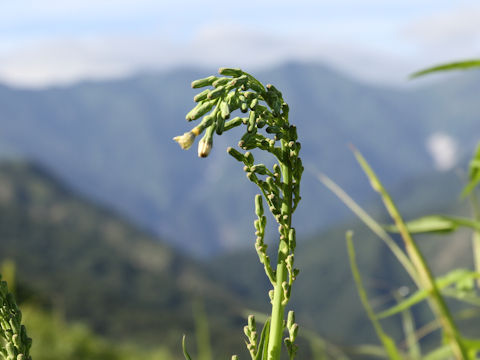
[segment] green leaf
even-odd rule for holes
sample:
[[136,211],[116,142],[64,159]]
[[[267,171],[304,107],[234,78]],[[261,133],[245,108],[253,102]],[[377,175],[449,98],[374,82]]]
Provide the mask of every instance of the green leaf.
[[470,350],[480,350],[480,339],[465,339],[464,337],[463,341],[466,347]]
[[[411,360],[421,360],[421,350],[419,342],[417,337],[416,330],[415,322],[414,318],[410,309],[406,309],[406,310],[402,312],[402,323],[403,329],[405,336],[409,355]],[[401,301],[401,297],[398,293],[394,293],[395,299],[399,302]]]
[[410,78],[416,78],[428,74],[437,72],[441,72],[457,70],[466,70],[480,67],[480,59],[473,59],[471,60],[461,61],[457,62],[453,62],[439,65],[422,70],[414,73],[410,75]]
[[339,186],[333,181],[325,175],[317,172],[317,179],[321,182],[339,198],[362,222],[386,244],[414,281],[418,282],[416,270],[414,268],[410,260],[404,252],[388,234],[380,224],[376,221],[362,208]]
[[257,353],[255,357],[255,360],[260,360],[267,359],[266,356],[266,349],[268,349],[268,343],[270,324],[270,319],[271,318],[267,319],[262,330],[260,340],[258,347]]
[[[473,279],[480,278],[480,274],[466,269],[455,269],[444,276],[437,278],[435,282],[437,286],[440,290],[454,284],[465,281],[468,279]],[[399,313],[424,300],[429,296],[429,291],[422,289],[417,291],[409,297],[396,305],[376,315],[380,319],[385,318]]]
[[472,192],[475,187],[479,184],[480,180],[480,142],[477,146],[475,153],[469,165],[469,183],[465,187],[462,192],[460,197],[463,199]]
[[441,347],[434,350],[427,354],[423,359],[424,360],[442,360],[451,359],[453,354],[453,353],[451,348],[449,344],[441,346]]
[[469,182],[462,191],[461,195],[459,196],[463,199],[464,198],[473,191],[473,190],[480,182],[480,171],[475,171],[470,181]]
[[357,288],[360,298],[369,318],[373,325],[377,334],[381,341],[388,355],[391,360],[401,360],[402,358],[394,342],[383,330],[372,308],[369,303],[366,291],[363,285],[361,277],[355,257],[355,252],[352,237],[353,239],[353,232],[349,231],[346,235],[348,252],[352,271]]
[[[410,221],[406,223],[407,228],[410,233],[447,233],[455,231],[459,227],[467,227],[479,231],[480,229],[480,222],[467,218],[455,217],[440,215],[429,215]],[[391,232],[399,232],[399,231],[396,225],[391,225],[384,228]]]
[[186,348],[186,335],[183,335],[182,342],[182,348],[184,356],[186,360],[192,360]]

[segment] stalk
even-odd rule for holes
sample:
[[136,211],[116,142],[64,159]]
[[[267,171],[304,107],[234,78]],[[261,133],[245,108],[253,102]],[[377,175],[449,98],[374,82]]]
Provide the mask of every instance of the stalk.
[[[472,236],[472,244],[474,261],[475,271],[480,272],[480,231],[477,229],[475,229]],[[480,221],[480,212],[477,195],[476,194],[475,189],[473,189],[469,196],[471,204],[473,214],[476,221]],[[480,287],[480,279],[477,279],[477,287]]]
[[[214,76],[194,81],[191,86],[195,88],[211,86],[215,89],[203,91],[194,98],[199,104],[185,116],[189,122],[203,116],[201,123],[192,130],[174,138],[184,150],[190,148],[197,137],[205,130],[205,134],[199,142],[199,157],[207,157],[212,149],[214,132],[218,135],[242,124],[248,128],[238,144],[245,154],[229,146],[227,152],[243,165],[248,179],[259,187],[261,193],[255,197],[255,211],[257,218],[254,223],[256,231],[255,249],[273,287],[271,298],[272,306],[271,317],[262,330],[260,340],[254,316],[249,316],[248,323],[244,328],[244,333],[247,338],[246,344],[252,360],[279,360],[281,355],[282,339],[285,328],[289,335],[284,339],[290,360],[295,358],[297,350],[296,339],[298,330],[293,311],[290,311],[285,323],[285,308],[290,298],[291,289],[298,273],[294,267],[295,231],[291,224],[292,215],[300,200],[300,181],[304,168],[298,155],[301,147],[297,139],[296,127],[288,123],[289,106],[283,100],[282,93],[272,85],[264,86],[252,76],[239,69],[220,68],[219,73],[233,78],[218,77]],[[277,222],[280,237],[278,245],[276,271],[272,268],[264,239],[267,219],[264,215],[263,203],[264,199]],[[257,149],[268,152],[276,158],[277,162],[270,170],[263,164],[256,164],[251,149]],[[236,109],[247,115],[226,121]]]
[[[284,327],[284,315],[285,309],[284,302],[284,298],[282,286],[283,282],[287,280],[286,262],[286,258],[288,255],[288,245],[285,238],[280,238],[279,243],[276,277],[276,282],[274,288],[274,295],[272,304],[271,323],[268,348],[268,360],[275,360],[280,359],[280,351],[282,343],[282,338]],[[282,205],[282,214],[287,215],[288,219],[286,223],[288,226],[287,230],[289,231],[291,226],[292,204],[291,177],[289,165],[282,163],[281,166],[283,181],[285,185],[284,196],[284,202]],[[286,146],[284,141],[282,141],[282,150],[285,150]]]
[[451,347],[454,355],[456,359],[468,359],[468,355],[457,327],[449,310],[436,284],[430,269],[425,260],[416,243],[411,236],[404,221],[390,196],[378,179],[376,175],[363,157],[358,151],[354,150],[355,155],[359,163],[370,180],[372,188],[380,194],[383,202],[388,212],[394,221],[404,242],[407,253],[410,258],[412,263],[418,274],[421,286],[430,294],[430,303],[433,311],[441,323]]

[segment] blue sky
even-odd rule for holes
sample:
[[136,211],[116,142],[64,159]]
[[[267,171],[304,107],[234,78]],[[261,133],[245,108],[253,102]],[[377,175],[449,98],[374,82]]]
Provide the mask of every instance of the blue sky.
[[181,65],[199,64],[211,68],[222,66],[239,66],[252,70],[290,60],[325,62],[362,79],[372,82],[402,85],[408,73],[430,64],[459,58],[480,56],[480,5],[478,1],[380,0],[328,0],[324,1],[244,0],[240,2],[208,0],[200,1],[107,0],[31,1],[17,0],[2,3],[0,10],[0,81],[22,86],[44,86],[81,80],[124,76],[145,69],[162,70]]

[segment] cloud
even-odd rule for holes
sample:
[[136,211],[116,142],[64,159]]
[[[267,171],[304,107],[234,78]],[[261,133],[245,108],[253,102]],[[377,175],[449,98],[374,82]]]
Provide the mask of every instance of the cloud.
[[[0,81],[22,86],[40,86],[77,81],[85,78],[94,79],[124,76],[143,69],[161,69],[181,65],[196,65],[212,67],[227,65],[256,69],[292,60],[325,62],[364,80],[375,83],[406,84],[405,76],[419,68],[447,58],[452,54],[451,44],[460,44],[454,40],[460,38],[465,40],[464,52],[456,55],[471,54],[472,47],[468,47],[477,37],[464,38],[466,23],[471,24],[475,15],[468,16],[468,12],[462,8],[451,17],[446,12],[424,17],[405,25],[412,17],[412,11],[420,6],[412,0],[386,3],[379,0],[368,0],[360,4],[353,0],[326,1],[300,0],[295,3],[285,0],[257,2],[245,0],[240,10],[236,4],[217,0],[193,1],[119,0],[115,2],[101,2],[90,0],[61,2],[46,0],[30,8],[25,0],[5,4],[0,15]],[[426,0],[421,9],[424,13],[431,8],[445,8],[448,1],[441,0],[435,1]],[[437,32],[450,33],[443,28],[445,22],[462,28],[443,41]],[[247,9],[253,10],[245,17]],[[433,26],[437,31],[428,30]]]
[[457,149],[457,145],[455,139],[447,134],[439,132],[437,132],[428,137],[426,141],[426,146],[428,151],[431,155],[434,161],[434,164],[437,170],[441,171],[445,171],[449,170],[455,166],[457,159],[458,150]]
[[413,43],[421,52],[434,52],[442,56],[472,56],[480,54],[480,27],[478,26],[480,17],[480,5],[475,4],[470,6],[462,6],[456,9],[432,14],[432,15],[423,17],[409,23],[402,31],[403,35]]
[[[125,76],[142,69],[160,70],[181,65],[194,65],[215,68],[222,66],[237,66],[249,69],[256,69],[292,60],[325,62],[331,65],[373,82],[389,81],[396,76],[398,81],[403,80],[410,69],[407,63],[398,58],[372,48],[357,46],[320,36],[308,30],[286,35],[265,31],[260,31],[252,26],[244,26],[237,24],[218,23],[206,25],[200,28],[190,40],[174,41],[168,34],[160,30],[153,34],[120,35],[112,36],[108,35],[98,36],[44,38],[18,45],[14,45],[7,51],[0,51],[0,77],[1,81],[20,86],[41,87],[53,84],[71,83],[83,79],[100,79]],[[396,72],[391,71],[392,67],[396,67]]]

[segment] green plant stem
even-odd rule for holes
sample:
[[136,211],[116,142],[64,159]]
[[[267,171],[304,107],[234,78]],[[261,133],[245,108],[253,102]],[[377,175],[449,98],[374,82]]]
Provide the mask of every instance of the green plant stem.
[[282,282],[285,281],[286,273],[286,269],[285,262],[283,261],[277,263],[277,274],[276,272],[277,279],[274,290],[274,294],[271,318],[272,318],[268,347],[268,360],[278,360],[280,357],[280,351],[282,342],[283,326],[284,313],[283,298]]
[[351,269],[361,302],[372,324],[388,355],[391,360],[401,360],[402,358],[394,342],[384,331],[368,300],[368,297],[362,281],[356,260],[356,256],[353,241],[353,232],[349,230],[346,234],[347,246]]
[[[480,230],[476,229],[473,233],[472,238],[472,244],[474,261],[475,271],[480,272]],[[472,209],[473,214],[476,221],[480,221],[480,212],[478,200],[477,196],[474,189],[470,194],[469,198],[471,203]],[[480,287],[480,278],[477,281],[477,287]]]
[[[282,338],[284,327],[284,315],[285,309],[282,283],[287,281],[286,259],[289,251],[287,240],[280,238],[278,252],[276,276],[276,282],[274,288],[274,292],[271,317],[271,322],[268,347],[268,360],[276,360],[280,359],[280,353],[282,342]],[[287,215],[289,219],[286,221],[287,229],[287,233],[291,226],[292,204],[292,179],[290,166],[279,159],[280,161],[284,186],[284,201],[282,205],[282,214]],[[282,152],[286,148],[286,144],[282,140]]]
[[390,196],[378,179],[376,175],[367,162],[359,152],[354,149],[354,153],[359,163],[369,178],[372,186],[381,196],[386,209],[394,221],[400,233],[405,245],[406,250],[418,274],[421,285],[431,296],[431,307],[442,324],[446,336],[449,341],[453,353],[456,359],[468,359],[468,353],[464,346],[459,332],[453,320],[453,318],[436,284],[433,276],[425,260],[416,243],[411,236],[404,221]]

